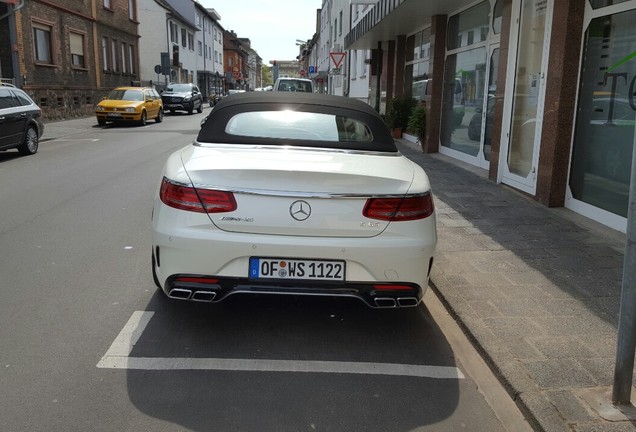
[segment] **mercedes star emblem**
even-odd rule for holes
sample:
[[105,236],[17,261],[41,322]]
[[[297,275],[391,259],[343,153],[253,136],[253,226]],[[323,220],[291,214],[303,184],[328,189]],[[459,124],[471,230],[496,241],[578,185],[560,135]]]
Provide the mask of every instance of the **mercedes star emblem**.
[[292,203],[290,207],[290,213],[293,218],[298,221],[304,221],[310,216],[311,212],[311,206],[305,201],[299,200]]

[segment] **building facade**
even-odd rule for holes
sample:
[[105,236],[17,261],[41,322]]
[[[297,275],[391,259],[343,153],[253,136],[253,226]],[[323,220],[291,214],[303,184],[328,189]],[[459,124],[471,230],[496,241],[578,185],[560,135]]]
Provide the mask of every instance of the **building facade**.
[[372,3],[345,37],[344,48],[348,51],[370,50],[370,69],[369,102],[382,112],[387,101],[397,96],[411,96],[427,107],[426,136],[421,148],[426,153],[439,152],[472,165],[484,171],[492,180],[512,187],[546,206],[568,208],[620,231],[626,231],[630,181],[636,113],[636,33],[630,30],[630,24],[636,17],[636,0],[453,0],[422,2],[415,0],[379,0]]
[[197,65],[197,83],[206,98],[208,98],[215,94],[225,94],[225,85],[223,65],[223,28],[218,21],[222,19],[218,12],[214,9],[205,9],[199,3],[195,3],[196,9],[196,24],[199,30],[196,35]]

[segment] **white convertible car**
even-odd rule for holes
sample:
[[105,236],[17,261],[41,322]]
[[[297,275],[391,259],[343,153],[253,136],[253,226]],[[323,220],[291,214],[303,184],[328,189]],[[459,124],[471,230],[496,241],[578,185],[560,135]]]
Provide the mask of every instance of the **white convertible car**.
[[195,142],[171,155],[167,161],[157,192],[152,219],[152,270],[155,282],[170,298],[195,301],[218,302],[231,295],[255,293],[348,297],[358,298],[370,306],[386,308],[418,306],[427,287],[437,240],[434,206],[430,183],[423,169],[399,153],[381,117],[365,103],[349,98],[325,95],[278,92],[250,92],[222,99],[204,123]]

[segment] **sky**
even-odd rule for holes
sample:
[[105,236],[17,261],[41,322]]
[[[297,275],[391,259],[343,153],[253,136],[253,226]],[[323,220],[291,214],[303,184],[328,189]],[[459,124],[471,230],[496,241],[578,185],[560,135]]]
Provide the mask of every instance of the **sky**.
[[226,30],[233,30],[238,37],[250,39],[252,49],[256,51],[266,65],[273,60],[295,60],[299,53],[299,48],[296,44],[296,39],[304,41],[311,39],[316,31],[316,10],[322,7],[322,0],[197,0],[204,8],[214,8],[221,17],[220,24]]

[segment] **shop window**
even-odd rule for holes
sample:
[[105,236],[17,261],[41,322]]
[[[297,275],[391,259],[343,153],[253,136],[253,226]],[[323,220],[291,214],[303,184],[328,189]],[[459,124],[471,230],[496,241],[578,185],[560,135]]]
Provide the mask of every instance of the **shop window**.
[[[636,20],[636,9],[616,14],[593,19],[586,32],[581,75],[569,184],[573,197],[580,201],[623,217],[627,217],[633,147],[636,118],[636,58],[632,58],[636,41],[636,34],[633,30],[633,24]],[[608,2],[593,2],[597,7]]]
[[590,3],[593,8],[596,9],[602,8],[607,6],[611,6],[622,3],[630,1],[631,0],[590,0]]
[[447,34],[447,50],[453,50],[462,47],[465,40],[468,45],[482,41],[474,39],[473,34],[483,35],[481,29],[485,27],[487,30],[489,26],[490,5],[489,1],[485,1],[467,10],[449,18]]
[[503,0],[497,0],[494,7],[493,14],[493,23],[492,23],[494,34],[500,34],[502,26],[503,8]]
[[480,148],[480,142],[472,139],[469,134],[469,126],[473,116],[478,115],[484,104],[484,98],[487,56],[487,48],[478,48],[447,56],[443,87],[442,125],[441,132],[441,142],[442,146],[473,156],[478,156]]

